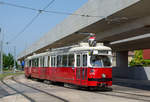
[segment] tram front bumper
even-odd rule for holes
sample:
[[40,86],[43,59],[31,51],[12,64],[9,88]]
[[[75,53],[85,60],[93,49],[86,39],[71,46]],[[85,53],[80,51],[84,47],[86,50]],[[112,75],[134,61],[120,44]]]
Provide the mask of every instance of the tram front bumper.
[[112,86],[112,78],[88,78],[88,86],[94,86],[103,87]]

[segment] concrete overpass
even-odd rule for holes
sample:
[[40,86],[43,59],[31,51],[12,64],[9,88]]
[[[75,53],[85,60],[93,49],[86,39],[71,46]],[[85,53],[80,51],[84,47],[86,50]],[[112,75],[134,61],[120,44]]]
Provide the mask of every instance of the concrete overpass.
[[63,46],[70,44],[72,44],[80,41],[84,39],[87,35],[78,34],[75,32],[92,32],[97,34],[97,40],[102,42],[107,43],[125,38],[130,37],[142,34],[134,33],[133,34],[133,30],[135,32],[143,28],[141,27],[147,26],[148,28],[148,22],[142,19],[149,19],[144,17],[149,14],[147,9],[149,8],[149,0],[110,0],[89,0],[84,6],[77,10],[74,14],[80,14],[84,16],[76,16],[72,15],[70,16],[61,23],[51,30],[48,34],[44,35],[41,39],[33,44],[23,52],[19,55],[18,59],[21,59],[34,53],[39,53],[44,51],[48,48],[51,48]]
[[73,44],[83,40],[88,35],[84,35],[76,32],[87,32],[96,33],[97,39],[98,42],[102,42],[106,45],[112,47],[113,51],[117,51],[117,66],[121,70],[121,74],[125,73],[125,68],[129,67],[128,66],[128,51],[130,50],[141,49],[150,48],[149,44],[150,42],[150,10],[150,0],[89,0],[85,5],[77,10],[74,14],[80,14],[80,16],[71,15],[61,23],[59,24],[48,33],[45,35],[38,41],[33,44],[23,52],[22,52],[18,58],[20,60],[35,53],[39,53],[45,51],[50,48],[54,48]]

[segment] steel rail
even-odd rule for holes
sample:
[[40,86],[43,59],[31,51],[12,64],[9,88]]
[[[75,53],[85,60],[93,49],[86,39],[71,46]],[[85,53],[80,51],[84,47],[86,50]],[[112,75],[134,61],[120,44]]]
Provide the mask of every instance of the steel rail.
[[5,85],[11,89],[15,91],[23,96],[31,102],[36,102],[34,99],[26,95],[20,91],[19,91],[6,83],[6,81],[5,83],[3,79],[1,82]]
[[11,79],[17,83],[22,85],[33,89],[48,95],[56,98],[60,100],[65,102],[69,102],[69,101],[60,97],[53,94],[47,92],[34,87],[28,85],[16,80],[13,76]]

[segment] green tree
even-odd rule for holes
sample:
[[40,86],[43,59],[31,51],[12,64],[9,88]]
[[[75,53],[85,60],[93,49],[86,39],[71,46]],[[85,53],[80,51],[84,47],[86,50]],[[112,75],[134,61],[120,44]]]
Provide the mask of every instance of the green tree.
[[14,59],[12,54],[10,53],[7,54],[9,55],[3,54],[3,64],[4,68],[11,68],[14,64]]

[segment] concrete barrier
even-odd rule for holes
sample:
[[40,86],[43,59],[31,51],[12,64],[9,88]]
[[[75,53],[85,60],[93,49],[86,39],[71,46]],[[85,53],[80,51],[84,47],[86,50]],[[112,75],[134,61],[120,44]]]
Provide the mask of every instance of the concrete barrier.
[[125,69],[117,68],[118,67],[113,67],[112,73],[113,75],[113,77],[124,78],[132,79],[137,80],[150,80],[150,67],[145,67],[137,66],[135,67],[129,67]]

